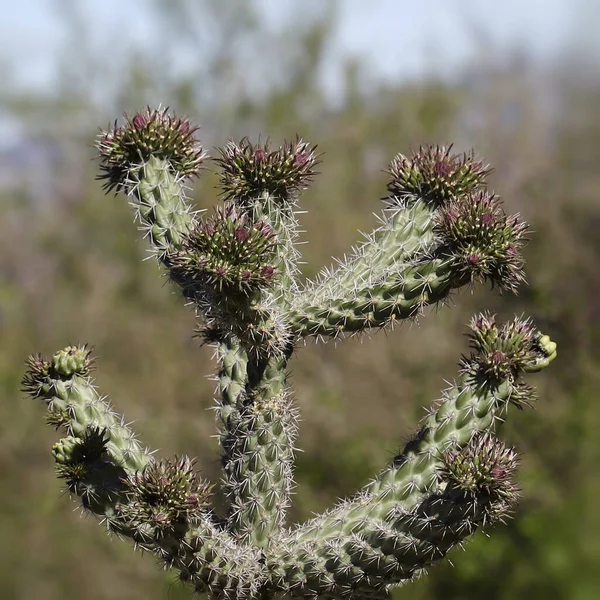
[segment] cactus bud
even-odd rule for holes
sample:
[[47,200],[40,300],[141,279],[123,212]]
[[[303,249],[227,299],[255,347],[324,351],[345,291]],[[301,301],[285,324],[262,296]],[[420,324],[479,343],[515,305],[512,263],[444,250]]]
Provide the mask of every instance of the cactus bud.
[[441,480],[447,484],[446,493],[458,493],[466,502],[473,501],[473,511],[483,510],[482,521],[494,522],[507,516],[518,500],[519,490],[512,480],[517,466],[517,456],[514,450],[505,446],[501,441],[489,434],[475,435],[466,446],[459,450],[448,450],[442,457],[443,465],[439,472]]
[[63,377],[71,377],[75,375],[85,376],[88,375],[93,363],[93,358],[91,358],[91,351],[85,345],[80,347],[74,346],[70,346],[54,354],[51,360],[51,366],[54,373]]
[[126,493],[129,502],[120,506],[120,517],[130,522],[142,538],[159,539],[168,532],[173,533],[176,525],[191,522],[200,515],[207,503],[211,493],[211,486],[198,478],[194,470],[194,461],[185,456],[174,461],[164,460],[149,463],[142,472],[132,475],[127,482],[128,489]]
[[125,115],[126,123],[122,126],[115,124],[112,130],[101,132],[96,143],[101,161],[101,170],[100,179],[106,179],[105,189],[118,191],[130,182],[135,183],[135,172],[153,156],[168,162],[174,173],[180,176],[192,176],[197,174],[206,155],[194,135],[197,128],[191,127],[189,121],[167,114],[167,109],[152,110],[148,107],[144,112],[138,113],[132,117]]
[[221,157],[215,160],[221,166],[220,183],[224,199],[234,199],[243,204],[252,198],[265,193],[277,199],[285,201],[291,200],[298,191],[307,187],[314,177],[314,168],[318,162],[313,147],[299,139],[294,142],[286,142],[276,150],[270,150],[269,140],[263,146],[259,143],[254,145],[245,137],[238,143],[231,141],[224,147],[219,149]]
[[488,280],[502,288],[514,291],[520,283],[524,281],[523,268],[523,259],[519,250],[525,244],[528,226],[515,215],[506,215],[502,209],[498,197],[482,191],[452,201],[440,210],[435,227],[435,231],[441,242],[441,252],[450,256],[454,266],[460,274],[472,280]]
[[58,441],[52,448],[52,453],[57,463],[64,464],[83,462],[93,462],[102,456],[106,450],[107,439],[105,430],[90,425],[86,430],[82,437],[78,437],[68,436]]
[[443,205],[449,201],[481,189],[485,184],[485,177],[492,171],[480,161],[476,161],[473,153],[465,154],[451,154],[452,146],[423,146],[409,158],[399,153],[393,160],[388,171],[391,176],[387,188],[391,195],[398,198],[412,197],[416,196],[435,206]]
[[528,401],[524,398],[533,398],[533,391],[519,380],[522,373],[540,370],[556,357],[556,344],[535,330],[531,321],[517,318],[498,327],[493,316],[488,314],[480,314],[472,319],[470,325],[471,331],[469,335],[471,348],[471,356],[462,358],[461,363],[462,371],[475,377],[483,377],[486,381],[497,382],[506,379],[515,387],[510,399],[518,408]]
[[276,273],[274,262],[277,243],[272,228],[262,221],[253,222],[246,214],[240,212],[235,206],[229,204],[216,210],[214,216],[204,221],[190,233],[181,251],[173,254],[170,258],[170,275],[191,296],[203,295],[207,288],[216,291],[226,290],[230,292],[239,291],[246,295],[270,284]]
[[34,398],[46,392],[53,379],[70,378],[75,375],[86,377],[92,369],[94,360],[91,356],[91,352],[86,345],[80,346],[70,346],[54,354],[50,361],[39,355],[32,355],[25,361],[28,368],[21,382],[23,391]]

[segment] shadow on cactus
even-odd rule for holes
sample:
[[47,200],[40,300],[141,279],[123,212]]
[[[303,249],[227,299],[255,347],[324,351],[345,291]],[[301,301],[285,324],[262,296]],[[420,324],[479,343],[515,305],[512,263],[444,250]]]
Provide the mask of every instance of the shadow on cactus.
[[49,423],[67,433],[53,448],[58,473],[71,493],[114,532],[159,557],[199,593],[214,598],[387,598],[392,588],[414,579],[479,528],[506,518],[514,506],[519,492],[513,480],[517,455],[493,435],[511,404],[520,408],[532,402],[535,393],[520,377],[548,366],[556,354],[556,345],[529,322],[518,319],[500,326],[490,314],[475,316],[470,325],[471,353],[461,359],[458,379],[434,404],[411,441],[364,489],[313,520],[290,528],[285,523],[292,487],[297,415],[286,381],[286,364],[304,338],[337,339],[419,316],[427,305],[442,303],[458,288],[485,281],[510,291],[523,281],[521,251],[528,228],[518,217],[505,214],[498,198],[486,190],[487,167],[470,155],[454,155],[450,148],[430,147],[394,159],[379,227],[341,263],[304,285],[299,284],[296,208],[297,194],[311,182],[317,160],[313,147],[299,140],[274,149],[267,144],[227,143],[217,158],[223,203],[210,217],[202,218],[186,203],[184,181],[197,173],[206,157],[189,122],[149,108],[99,136],[98,147],[107,190],[125,191],[158,260],[198,313],[200,335],[217,348],[218,370],[217,410],[227,514],[217,515],[210,505],[211,486],[195,472],[193,461],[186,457],[159,460],[139,443],[133,431],[97,392],[90,377],[92,360],[86,346],[65,348],[48,360],[31,356],[23,383],[26,393],[45,402]]

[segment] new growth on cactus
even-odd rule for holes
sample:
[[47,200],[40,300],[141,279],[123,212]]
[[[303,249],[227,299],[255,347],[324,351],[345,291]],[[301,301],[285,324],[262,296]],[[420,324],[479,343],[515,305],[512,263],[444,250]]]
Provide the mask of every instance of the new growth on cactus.
[[186,202],[185,179],[196,175],[207,156],[195,137],[195,126],[162,110],[147,109],[100,135],[97,145],[106,189],[125,192],[161,266],[197,312],[201,336],[215,346],[218,363],[217,411],[227,513],[220,515],[210,506],[211,486],[198,475],[190,458],[159,459],[141,445],[130,427],[98,393],[91,377],[92,359],[86,346],[69,346],[48,359],[30,356],[23,390],[46,403],[48,423],[66,434],[52,449],[58,475],[86,510],[98,516],[111,531],[154,554],[200,594],[217,599],[317,598],[340,599],[387,598],[394,587],[416,578],[481,526],[500,521],[510,513],[519,494],[513,476],[518,458],[494,436],[497,423],[506,418],[510,404],[520,408],[534,400],[534,390],[522,382],[522,375],[543,369],[556,357],[556,346],[528,320],[517,319],[502,325],[485,312],[470,321],[471,354],[461,357],[458,379],[436,401],[411,440],[360,492],[306,523],[287,527],[298,415],[285,379],[288,360],[305,337],[330,339],[386,327],[422,314],[426,306],[444,302],[454,290],[482,281],[512,292],[523,279],[521,251],[528,228],[517,216],[504,214],[499,198],[486,189],[487,167],[471,154],[455,154],[447,147],[423,147],[409,156],[398,155],[393,161],[380,225],[341,262],[304,285],[299,282],[296,215],[298,194],[312,181],[317,160],[314,147],[300,140],[273,149],[269,143],[229,142],[216,158],[223,202],[209,217],[202,217]]

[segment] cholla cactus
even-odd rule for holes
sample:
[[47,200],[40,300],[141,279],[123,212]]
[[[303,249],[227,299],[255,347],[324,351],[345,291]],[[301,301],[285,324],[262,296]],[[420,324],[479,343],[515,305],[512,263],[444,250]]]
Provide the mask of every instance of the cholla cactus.
[[512,291],[523,281],[521,254],[528,227],[516,217],[505,215],[498,198],[485,189],[486,167],[471,155],[454,155],[450,148],[430,147],[393,159],[381,225],[341,263],[302,286],[298,279],[296,199],[312,179],[317,161],[314,148],[299,140],[274,149],[267,144],[227,143],[217,159],[223,203],[209,218],[202,218],[186,203],[184,181],[197,174],[206,156],[187,121],[148,109],[100,136],[98,147],[107,189],[125,191],[158,260],[198,313],[201,335],[218,350],[217,408],[227,513],[219,516],[210,506],[211,486],[197,475],[190,458],[158,459],[141,445],[128,425],[97,392],[89,375],[93,363],[86,346],[65,348],[49,359],[30,357],[23,389],[46,403],[48,422],[67,433],[52,449],[59,475],[86,510],[99,516],[110,530],[155,554],[201,594],[226,599],[309,598],[351,599],[386,598],[394,587],[413,579],[479,528],[507,517],[519,494],[513,479],[517,455],[493,436],[495,427],[511,404],[519,408],[533,400],[533,390],[522,382],[521,375],[543,369],[556,355],[556,345],[529,322],[518,319],[501,326],[488,313],[475,317],[470,324],[471,353],[461,359],[459,379],[435,402],[411,441],[363,490],[307,523],[290,527],[285,523],[292,487],[297,415],[286,381],[286,365],[298,345],[307,337],[330,339],[391,326],[399,320],[418,317],[429,304],[443,303],[454,290],[481,281]]

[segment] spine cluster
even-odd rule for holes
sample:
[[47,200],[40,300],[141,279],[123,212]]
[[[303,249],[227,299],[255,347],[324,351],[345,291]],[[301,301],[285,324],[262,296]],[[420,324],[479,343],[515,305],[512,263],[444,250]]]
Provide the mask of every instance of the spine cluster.
[[52,449],[58,474],[71,494],[115,532],[156,555],[201,593],[216,599],[320,598],[339,599],[386,598],[393,587],[412,580],[478,529],[508,517],[517,500],[516,453],[497,439],[494,432],[511,404],[520,408],[533,402],[534,390],[522,381],[522,375],[544,369],[556,356],[556,345],[527,320],[517,319],[502,325],[487,313],[474,317],[470,325],[471,352],[460,360],[459,378],[432,407],[415,435],[387,467],[356,495],[304,524],[288,527],[285,522],[292,489],[297,413],[286,379],[287,363],[303,338],[329,339],[385,327],[422,314],[427,305],[444,303],[456,289],[484,281],[513,292],[524,281],[522,251],[528,228],[516,215],[506,215],[498,197],[486,189],[487,167],[472,154],[454,154],[450,147],[423,147],[409,156],[398,155],[390,164],[388,190],[378,228],[336,265],[306,284],[298,283],[297,196],[312,182],[318,160],[314,147],[298,139],[277,148],[243,139],[217,150],[222,203],[211,216],[200,218],[185,199],[185,179],[197,175],[207,156],[195,137],[196,127],[164,110],[146,109],[100,135],[97,145],[106,189],[125,193],[157,258],[186,300],[195,306],[202,337],[217,348],[218,382],[216,403],[227,512],[219,516],[211,507],[212,485],[200,477],[190,457],[157,458],[140,444],[127,424],[97,392],[91,377],[93,362],[86,346],[69,346],[49,359],[30,357],[22,388],[46,405],[48,423],[65,433]]

